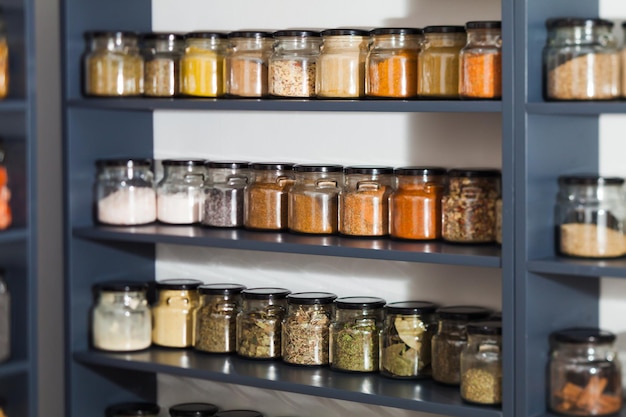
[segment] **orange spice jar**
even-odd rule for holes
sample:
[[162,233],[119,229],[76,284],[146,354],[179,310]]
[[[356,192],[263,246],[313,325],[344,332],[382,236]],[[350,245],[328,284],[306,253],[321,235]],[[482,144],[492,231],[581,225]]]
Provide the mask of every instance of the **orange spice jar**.
[[287,229],[288,221],[288,193],[294,182],[293,163],[277,162],[279,163],[252,163],[248,166],[253,170],[253,181],[244,188],[244,226],[249,229],[278,231]]
[[500,99],[502,92],[502,80],[501,21],[473,21],[466,24],[467,36],[467,43],[460,52],[459,73],[459,94],[462,98],[479,99]]

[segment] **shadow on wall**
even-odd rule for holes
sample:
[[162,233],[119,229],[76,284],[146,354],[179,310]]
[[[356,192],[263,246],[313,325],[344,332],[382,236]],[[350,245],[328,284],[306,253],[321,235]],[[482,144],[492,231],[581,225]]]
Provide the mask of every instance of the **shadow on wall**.
[[403,17],[386,19],[385,24],[391,27],[400,27],[404,26],[415,27],[422,27],[430,25],[464,25],[467,21],[474,20],[501,20],[500,0],[478,0],[469,2],[464,0],[441,0],[437,1],[425,0],[419,1],[410,1],[407,9],[408,13]]

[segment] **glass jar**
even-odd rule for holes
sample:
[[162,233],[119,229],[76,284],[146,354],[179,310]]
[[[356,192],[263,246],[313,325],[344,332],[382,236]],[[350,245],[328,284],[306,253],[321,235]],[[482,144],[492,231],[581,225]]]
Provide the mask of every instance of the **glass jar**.
[[196,326],[194,347],[198,350],[213,353],[226,353],[235,352],[236,340],[236,316],[241,310],[242,303],[241,293],[246,287],[240,284],[222,283],[199,285],[200,302],[199,306],[194,312],[194,321]]
[[422,240],[432,240],[441,238],[441,200],[445,186],[446,178],[446,169],[437,167],[401,167],[394,170],[395,183],[395,189],[389,199],[390,227],[390,235],[396,238]]
[[474,321],[491,319],[491,310],[482,307],[472,306],[448,306],[437,309],[438,321],[438,327],[437,332],[432,339],[432,378],[437,382],[454,385],[459,385],[461,380],[460,371],[460,357],[463,350],[467,343],[467,336],[466,327],[469,322]]
[[287,296],[288,307],[286,317],[282,324],[282,358],[284,362],[292,364],[312,366],[329,364],[329,329],[333,311],[333,303],[337,296],[327,292],[303,292],[291,294]]
[[248,168],[250,162],[244,161],[212,161],[207,163],[207,179],[204,186],[204,212],[202,224],[215,227],[240,227],[244,225],[244,190],[251,178],[251,174]]
[[3,99],[7,97],[9,93],[10,74],[9,69],[9,49],[6,32],[6,24],[4,14],[2,9],[0,9],[0,99]]
[[[623,45],[620,51],[620,64],[622,69],[621,74],[621,97],[626,99],[626,69],[626,54],[626,44]],[[623,39],[626,39],[626,22],[622,22]]]
[[92,314],[92,342],[94,348],[103,350],[120,352],[147,349],[151,344],[152,321],[150,309],[147,300],[147,284],[131,282],[112,281],[98,284],[94,288],[97,295]]
[[229,33],[228,37],[231,44],[226,60],[227,74],[227,92],[230,96],[239,97],[266,97],[268,93],[268,62],[273,48],[273,37],[271,33],[260,31],[237,31]]
[[416,28],[378,28],[370,31],[370,45],[366,60],[366,95],[373,97],[400,98],[408,98],[417,96],[417,81],[418,55],[420,51],[423,37],[423,30]]
[[11,226],[13,222],[13,213],[10,202],[11,200],[11,190],[9,186],[10,180],[7,167],[5,163],[5,150],[0,140],[0,230],[5,230]]
[[282,30],[274,33],[275,44],[269,62],[269,91],[271,95],[279,97],[307,98],[315,96],[316,76],[316,68],[320,50],[321,40],[319,32],[306,30]]
[[338,197],[343,181],[343,167],[339,165],[328,165],[300,164],[294,166],[296,180],[288,193],[288,226],[291,231],[310,234],[332,234],[338,232]]
[[153,318],[152,342],[157,345],[166,347],[181,348],[192,347],[194,340],[194,334],[193,311],[197,308],[199,300],[198,289],[202,281],[190,279],[166,279],[156,283],[156,289],[158,293],[158,298],[152,310]]
[[138,34],[132,32],[110,31],[97,31],[85,33],[87,49],[83,59],[84,63],[84,93],[89,96],[137,96],[143,94],[144,68],[144,62],[139,49],[139,39]]
[[174,405],[169,408],[169,413],[170,417],[210,417],[216,414],[219,409],[216,405],[208,403],[183,403]]
[[3,362],[9,359],[11,354],[11,297],[5,278],[5,271],[0,269],[0,362]]
[[450,242],[471,243],[490,243],[495,241],[496,223],[496,202],[500,195],[500,171],[489,169],[453,169],[448,172],[448,187],[442,199],[442,238]]
[[496,234],[495,239],[497,243],[501,245],[502,243],[502,215],[503,203],[502,198],[498,198],[496,202]]
[[192,224],[200,222],[203,217],[204,196],[202,188],[204,182],[206,170],[204,166],[205,160],[176,160],[168,159],[162,161],[164,175],[157,187],[157,219],[161,222],[171,224]]
[[170,33],[150,33],[143,36],[144,44],[143,48],[144,62],[144,95],[156,97],[173,97],[179,95],[180,91],[180,59],[184,50],[184,39],[182,35]]
[[559,188],[556,207],[557,245],[560,254],[568,256],[591,258],[612,258],[626,255],[626,239],[624,235],[624,224],[626,213],[626,200],[623,193],[624,179],[615,177],[606,177],[585,174],[560,176],[558,180]]
[[160,408],[157,404],[137,402],[138,403],[123,403],[110,406],[105,410],[106,417],[129,417],[133,416],[150,417],[158,417]]
[[226,84],[225,58],[227,51],[228,42],[224,33],[214,32],[192,32],[185,35],[185,48],[181,63],[181,93],[188,96],[209,97],[221,97],[225,94]]
[[436,321],[435,312],[438,306],[432,302],[414,301],[396,302],[388,304],[384,307],[385,316],[382,335],[380,372],[386,376],[396,378],[418,378],[431,377],[431,341],[436,329]]
[[256,359],[276,359],[281,357],[281,326],[286,312],[287,302],[286,298],[290,291],[283,288],[252,288],[243,291],[243,309],[237,316],[237,329],[236,347],[237,353],[241,356]]
[[420,97],[453,99],[459,97],[459,59],[461,49],[466,45],[467,35],[464,26],[429,26],[424,28],[424,43],[418,59],[418,93]]
[[617,413],[622,406],[621,365],[614,345],[616,337],[613,333],[596,328],[571,328],[554,332],[550,335],[551,349],[549,364],[549,408],[556,413],[575,416],[603,416]]
[[344,168],[345,184],[340,193],[339,200],[339,232],[346,235],[357,236],[384,236],[389,234],[389,197],[392,192],[392,180],[393,168],[381,166],[353,166]]
[[466,23],[467,42],[460,52],[459,94],[461,98],[476,99],[500,99],[502,94],[502,52],[501,21],[473,21]]
[[244,226],[251,229],[266,230],[283,230],[288,228],[288,193],[294,182],[293,163],[253,163],[249,165],[253,172],[253,182],[244,188]]
[[498,321],[481,321],[466,324],[466,329],[468,336],[468,341],[461,354],[460,363],[461,380],[460,387],[461,398],[466,401],[479,404],[488,404],[493,405],[502,403],[502,323]]
[[368,32],[364,30],[348,29],[329,29],[321,32],[322,44],[317,66],[316,83],[316,93],[319,98],[357,98],[365,96],[365,62],[367,54]]
[[331,369],[336,370],[356,372],[375,372],[379,370],[379,355],[380,339],[382,331],[385,300],[377,297],[343,297],[335,300],[335,314],[330,327],[330,355]]
[[144,159],[109,159],[96,161],[97,170],[96,191],[97,220],[101,223],[112,225],[139,225],[153,222],[157,219],[156,196],[154,188],[154,176],[151,170],[152,160]]

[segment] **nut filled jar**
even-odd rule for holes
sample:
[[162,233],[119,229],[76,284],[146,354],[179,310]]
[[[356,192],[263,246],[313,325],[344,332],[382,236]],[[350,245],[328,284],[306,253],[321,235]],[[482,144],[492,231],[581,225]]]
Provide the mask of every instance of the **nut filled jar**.
[[253,163],[249,165],[253,172],[253,182],[244,188],[244,226],[251,229],[266,230],[283,230],[288,228],[288,192],[293,185],[295,177],[292,163]]
[[207,179],[204,185],[204,203],[202,224],[207,226],[218,227],[240,227],[244,225],[244,190],[251,178],[248,161],[211,161],[206,164],[207,168]]
[[479,404],[495,405],[502,403],[502,323],[498,321],[480,321],[467,324],[466,329],[468,336],[468,341],[461,354],[460,364],[461,380],[460,387],[461,397],[466,401]]
[[228,34],[228,38],[231,44],[226,60],[227,78],[227,93],[234,97],[264,97],[268,95],[268,63],[273,47],[273,37],[271,33],[262,31],[236,31]]
[[105,417],[129,417],[133,416],[144,417],[158,417],[160,408],[156,403],[136,402],[134,403],[121,403],[112,405],[106,408],[105,413]]
[[0,363],[8,360],[11,354],[11,297],[5,278],[5,271],[0,268]]
[[144,95],[155,97],[172,97],[177,96],[180,92],[180,59],[184,50],[184,39],[182,35],[171,33],[150,33],[143,36],[144,74]]
[[317,63],[320,51],[321,39],[319,32],[307,30],[282,30],[274,33],[275,44],[269,62],[269,91],[271,95],[279,97],[307,98],[315,96]]
[[459,94],[461,98],[476,99],[499,99],[502,94],[502,69],[502,53],[501,48],[502,42],[500,21],[474,21],[466,23],[467,42],[460,52],[460,65]]
[[218,32],[192,32],[185,35],[185,45],[184,52],[181,62],[181,93],[188,96],[209,97],[220,97],[224,95],[226,90],[226,82],[225,59],[228,43],[226,34]]
[[161,222],[171,224],[192,224],[200,222],[203,216],[204,196],[202,188],[206,174],[203,160],[175,160],[169,159],[162,162],[164,173],[163,179],[159,183],[157,187],[157,219]]
[[424,28],[424,42],[419,55],[418,76],[418,93],[420,97],[453,99],[459,97],[459,61],[461,49],[466,45],[467,35],[464,26],[429,26]]
[[365,62],[367,54],[367,47],[369,35],[367,31],[354,29],[329,29],[321,32],[322,44],[317,66],[316,83],[316,92],[318,97],[329,98],[356,98],[365,96]]
[[192,347],[194,340],[194,334],[193,311],[197,308],[199,301],[198,288],[202,283],[202,281],[190,279],[166,279],[156,283],[156,289],[158,293],[158,299],[152,310],[153,316],[152,342],[157,345],[166,347],[179,348]]

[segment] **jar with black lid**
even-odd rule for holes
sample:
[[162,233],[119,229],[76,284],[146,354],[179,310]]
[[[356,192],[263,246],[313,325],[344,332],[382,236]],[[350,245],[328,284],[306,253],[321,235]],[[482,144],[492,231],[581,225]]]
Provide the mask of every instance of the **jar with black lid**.
[[251,229],[264,230],[285,230],[288,226],[288,193],[294,182],[295,176],[293,170],[294,163],[253,163],[249,165],[253,172],[253,181],[244,188],[244,226]]
[[264,417],[264,415],[260,412],[252,410],[227,410],[221,411],[215,414],[215,417]]
[[134,403],[121,403],[112,405],[106,408],[105,413],[106,417],[130,417],[134,416],[149,417],[158,417],[160,408],[156,403],[136,402]]
[[182,35],[173,33],[149,33],[142,36],[143,43],[142,50],[144,58],[144,95],[155,97],[172,97],[177,96],[180,92],[180,59],[184,50],[184,39]]
[[251,174],[248,161],[211,161],[206,164],[207,170],[207,178],[204,185],[204,204],[202,225],[217,227],[240,227],[244,225],[244,190],[251,180]]
[[156,289],[158,293],[158,298],[152,310],[153,316],[153,322],[152,339],[153,343],[160,346],[176,348],[184,348],[193,346],[194,339],[193,312],[198,306],[199,297],[197,288],[201,285],[202,281],[191,279],[167,279],[156,282]]
[[221,97],[225,95],[226,89],[226,82],[225,59],[228,45],[227,34],[219,32],[205,32],[190,32],[185,35],[185,47],[183,56],[181,60],[181,93],[188,96],[207,97]]
[[473,99],[500,99],[502,94],[502,48],[501,21],[472,21],[466,23],[467,42],[460,52],[459,94],[462,98]]
[[274,33],[275,42],[272,55],[269,60],[269,91],[271,95],[279,97],[306,98],[315,97],[317,63],[320,51],[321,41],[320,32],[308,30],[282,30]]
[[183,403],[171,406],[169,409],[169,413],[170,417],[210,417],[215,415],[218,411],[219,407],[213,404],[207,403],[201,403]]
[[274,41],[272,33],[263,31],[235,31],[228,34],[230,45],[226,60],[227,76],[227,93],[234,97],[264,97],[268,95],[268,65]]
[[160,222],[170,224],[193,224],[198,223],[202,220],[204,200],[202,188],[206,175],[205,160],[181,160],[167,159],[162,161],[164,176],[157,186],[157,218]]
[[318,97],[327,98],[357,98],[365,96],[365,64],[368,48],[369,35],[367,31],[355,29],[328,29],[321,32],[322,42],[317,68],[316,81],[316,93]]
[[461,397],[466,401],[473,403],[494,405],[502,403],[502,321],[479,321],[466,324],[468,341],[461,354],[460,365],[461,378],[460,389]]
[[424,42],[418,58],[418,93],[419,97],[455,99],[459,97],[459,62],[461,49],[466,45],[467,36],[465,26],[426,26],[424,30]]
[[5,12],[3,8],[0,8],[0,99],[4,99],[9,95],[11,78],[10,79],[9,62],[9,58],[13,51],[9,47],[9,43],[7,37]]
[[0,362],[4,362],[10,358],[11,352],[11,297],[5,278],[5,271],[0,268]]

